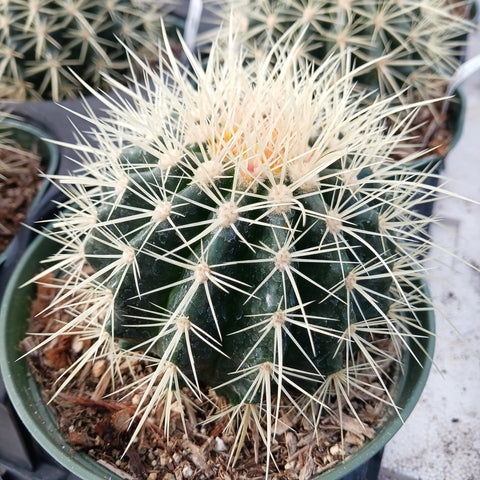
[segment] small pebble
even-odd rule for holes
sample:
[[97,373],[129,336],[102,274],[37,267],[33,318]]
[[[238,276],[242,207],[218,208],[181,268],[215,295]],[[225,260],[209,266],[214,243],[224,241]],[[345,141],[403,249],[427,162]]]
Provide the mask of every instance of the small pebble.
[[285,470],[295,470],[296,462],[294,461],[290,461],[285,464]]
[[82,352],[84,348],[84,343],[79,336],[75,336],[73,339],[71,346],[72,351],[77,354]]
[[92,373],[95,378],[99,378],[106,370],[106,360],[104,359],[100,359],[102,360],[97,360],[94,364],[92,368]]
[[334,444],[329,450],[330,454],[333,455],[337,455],[342,453],[342,450],[338,444]]
[[194,473],[193,469],[189,466],[188,465],[183,468],[182,473],[183,478],[188,478],[192,477]]
[[221,438],[217,437],[216,436],[215,441],[214,451],[218,453],[227,451],[227,447],[223,440]]

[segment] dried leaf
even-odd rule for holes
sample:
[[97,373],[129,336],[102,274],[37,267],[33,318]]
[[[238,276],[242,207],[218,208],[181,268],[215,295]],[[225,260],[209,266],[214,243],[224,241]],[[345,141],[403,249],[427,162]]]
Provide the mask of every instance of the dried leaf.
[[355,435],[360,436],[364,436],[370,439],[374,438],[375,431],[373,428],[355,418],[349,416],[343,413],[341,426],[345,432],[349,432]]

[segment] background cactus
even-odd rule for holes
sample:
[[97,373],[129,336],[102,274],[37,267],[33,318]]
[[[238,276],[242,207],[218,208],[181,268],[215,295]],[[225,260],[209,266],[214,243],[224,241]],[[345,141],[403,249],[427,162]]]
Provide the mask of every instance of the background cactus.
[[[467,20],[472,13],[471,3],[464,1],[438,0],[376,1],[360,0],[333,1],[317,0],[291,0],[287,1],[267,0],[258,1],[250,0],[222,2],[223,8],[214,7],[213,14],[223,23],[231,22],[242,32],[254,51],[260,51],[271,42],[304,32],[304,49],[313,59],[321,61],[329,55],[351,49],[356,65],[372,63],[370,70],[358,76],[362,86],[380,90],[380,94],[402,93],[401,99],[408,103],[414,98],[432,99],[444,96],[451,77],[460,64],[461,52],[467,33],[472,30],[474,24]],[[205,36],[211,40],[212,31]],[[402,91],[409,86],[407,93]]]
[[135,50],[141,55],[152,55],[156,48],[161,29],[161,19],[165,20],[174,33],[175,25],[171,16],[167,17],[169,10],[168,1],[128,0],[93,1],[89,0],[1,0],[0,8],[0,97],[18,99],[52,99],[56,101],[79,96],[79,89],[75,74],[96,87],[102,87],[102,72],[122,74],[128,72],[128,63],[119,40]]
[[[429,220],[410,209],[432,191],[423,182],[429,173],[413,173],[405,166],[412,157],[393,162],[389,159],[409,138],[408,118],[387,130],[385,120],[400,110],[385,99],[364,107],[364,96],[354,93],[353,78],[362,71],[352,70],[348,56],[332,57],[314,71],[301,61],[297,45],[275,46],[266,57],[249,64],[233,39],[224,49],[214,45],[205,69],[189,52],[190,68],[182,67],[167,47],[159,74],[137,58],[148,84],[123,89],[130,102],[103,97],[110,116],[92,119],[94,140],[78,147],[84,166],[84,174],[56,179],[69,198],[48,236],[61,244],[49,271],[59,271],[64,280],[51,309],[67,306],[78,314],[41,344],[63,335],[84,335],[90,346],[63,376],[64,386],[74,379],[89,361],[105,359],[115,388],[140,398],[137,404],[138,427],[132,432],[132,440],[155,409],[163,412],[167,437],[171,410],[212,389],[230,405],[211,415],[228,415],[241,423],[233,450],[238,452],[248,428],[258,428],[269,447],[282,411],[290,407],[316,425],[322,413],[341,416],[343,407],[352,411],[355,392],[366,394],[365,383],[378,385],[369,393],[376,398],[386,391],[386,403],[394,405],[383,375],[388,363],[401,361],[401,354],[422,330],[416,315],[430,305],[425,293],[416,282],[422,275],[422,256],[428,243],[418,240]],[[144,376],[118,388],[118,374],[126,359],[140,359],[150,365]],[[333,397],[339,406],[336,415],[330,405]],[[390,339],[389,349],[381,349],[384,339]]]

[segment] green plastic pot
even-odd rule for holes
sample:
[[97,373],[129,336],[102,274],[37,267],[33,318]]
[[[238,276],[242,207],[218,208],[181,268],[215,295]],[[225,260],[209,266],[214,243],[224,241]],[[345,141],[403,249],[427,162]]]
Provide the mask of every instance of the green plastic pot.
[[[23,423],[38,443],[57,461],[77,476],[86,480],[110,479],[119,480],[119,477],[83,453],[75,450],[68,444],[57,429],[53,413],[43,399],[41,391],[29,371],[25,358],[21,358],[19,343],[25,336],[28,318],[35,287],[31,285],[19,288],[42,268],[41,260],[53,253],[58,246],[52,241],[44,237],[37,237],[22,257],[11,277],[6,289],[0,314],[0,363],[1,371],[9,397]],[[340,480],[361,466],[382,449],[398,430],[414,408],[425,385],[430,368],[434,347],[434,336],[430,335],[420,339],[420,347],[412,342],[411,347],[420,364],[410,355],[406,356],[403,372],[398,373],[393,395],[401,411],[401,418],[392,411],[387,420],[378,430],[374,439],[366,443],[346,460],[316,478],[320,480]],[[434,332],[434,313],[427,311],[418,313],[423,327]],[[428,294],[427,286],[423,285],[424,290]]]
[[[60,156],[58,146],[48,141],[53,139],[48,133],[25,121],[10,119],[5,119],[0,124],[0,128],[7,138],[12,140],[20,146],[27,150],[31,150],[33,147],[37,148],[40,158],[40,167],[43,172],[50,175],[54,174],[57,170]],[[46,178],[42,183],[30,207],[30,211],[38,204],[48,188],[51,184]],[[0,267],[9,255],[10,249],[10,244],[0,255]]]

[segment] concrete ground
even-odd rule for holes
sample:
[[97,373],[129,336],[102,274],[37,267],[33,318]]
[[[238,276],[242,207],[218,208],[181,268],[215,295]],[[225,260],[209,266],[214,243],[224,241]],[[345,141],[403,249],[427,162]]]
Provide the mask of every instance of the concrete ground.
[[[379,480],[480,480],[480,272],[465,265],[464,261],[480,269],[480,206],[458,198],[448,198],[436,203],[434,212],[444,219],[431,230],[436,244],[454,251],[457,256],[448,256],[438,249],[432,252],[429,261],[431,269],[430,288],[438,309],[437,316],[437,344],[435,356],[435,363],[420,402],[404,426],[386,447]],[[448,156],[444,175],[452,180],[448,185],[448,190],[480,202],[480,69],[465,81],[463,85],[467,100],[467,110],[463,134],[459,143]],[[480,32],[470,35],[468,57],[480,56]]]

